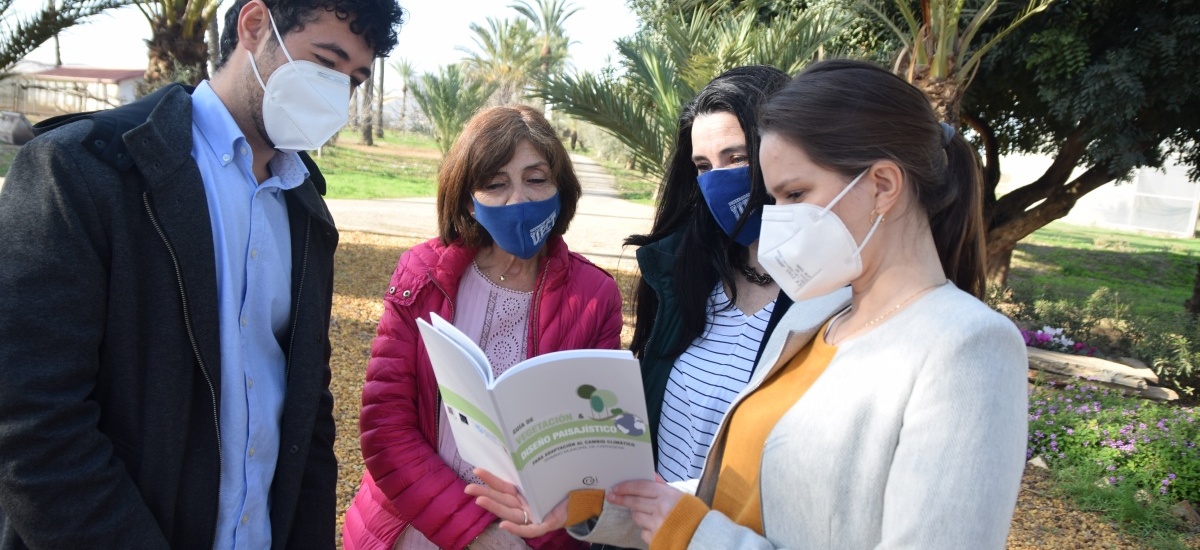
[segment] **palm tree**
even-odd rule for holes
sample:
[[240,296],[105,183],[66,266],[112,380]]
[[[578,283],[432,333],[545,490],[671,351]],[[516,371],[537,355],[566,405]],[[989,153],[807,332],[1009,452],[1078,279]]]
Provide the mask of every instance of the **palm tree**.
[[1024,7],[1009,22],[990,34],[982,44],[975,44],[984,25],[997,15],[1002,2],[997,0],[919,0],[919,13],[914,10],[913,0],[891,0],[902,21],[898,22],[888,15],[884,4],[864,4],[896,33],[904,47],[895,64],[896,71],[926,93],[941,120],[957,127],[960,123],[960,102],[984,55],[1018,26],[1048,7],[1054,0],[1028,0]]
[[377,58],[376,68],[373,72],[377,77],[376,109],[375,112],[375,136],[378,138],[384,138],[384,103],[385,99],[384,86],[385,60],[382,58]]
[[375,74],[371,74],[360,87],[363,91],[361,108],[362,118],[361,133],[364,145],[374,146],[373,135],[373,92],[375,84]]
[[[925,92],[940,120],[958,128],[965,122],[972,125],[983,135],[994,135],[977,120],[964,120],[961,114],[961,101],[983,58],[990,50],[1016,28],[1049,6],[1054,0],[1030,0],[1005,23],[998,11],[1002,4],[997,0],[956,0],[920,0],[915,12],[912,0],[892,0],[905,28],[887,15],[882,4],[868,6],[878,17],[890,26],[904,46],[895,62],[895,71]],[[1004,283],[1016,239],[1001,234],[993,227],[986,236],[989,283]],[[997,203],[993,193],[984,199],[984,217],[990,225]],[[985,23],[998,28],[985,36],[982,45],[975,44]],[[983,168],[985,173],[999,173],[995,159],[988,158]]]
[[534,25],[539,46],[539,65],[542,78],[560,70],[568,57],[567,51],[570,44],[564,25],[566,20],[581,9],[572,5],[569,0],[536,0],[536,8],[526,0],[517,0],[516,4],[509,5]]
[[524,20],[509,21],[488,17],[486,27],[475,23],[469,25],[479,52],[467,50],[469,55],[464,61],[466,69],[473,79],[495,84],[497,103],[506,104],[514,101],[536,70],[539,58],[534,29]]
[[405,58],[401,58],[390,65],[398,74],[401,80],[401,104],[399,120],[399,128],[403,131],[405,127],[405,120],[407,109],[408,81],[413,77],[414,68],[411,63]]
[[218,17],[214,16],[209,22],[206,31],[208,47],[208,58],[210,74],[216,71],[216,64],[219,58],[219,28]]
[[440,152],[445,155],[469,119],[487,100],[495,90],[496,84],[465,77],[459,65],[450,65],[441,69],[438,74],[425,73],[418,82],[410,82],[409,86],[417,103],[431,122]]
[[[0,79],[12,76],[11,70],[20,61],[44,43],[56,37],[59,32],[105,10],[126,5],[127,0],[62,0],[58,2],[47,2],[40,11],[18,17],[14,22],[6,25],[0,35]],[[13,5],[13,0],[0,0],[0,18],[10,17],[9,10]]]
[[205,31],[221,5],[221,0],[136,0],[135,3],[150,24],[153,33],[148,41],[148,65],[145,76],[145,88],[150,89],[169,82],[178,81],[195,84],[208,77],[207,65],[208,49],[205,43]]
[[694,2],[675,8],[661,20],[658,29],[616,42],[624,73],[618,77],[612,73],[548,76],[534,93],[570,116],[582,119],[607,131],[628,147],[635,160],[650,173],[660,177],[684,104],[713,77],[733,67],[754,63],[771,65],[788,72],[795,72],[815,58],[821,47],[838,33],[844,24],[841,15],[829,11],[782,8],[769,25],[760,21],[758,10],[763,0],[746,0],[732,7],[728,1],[704,4]]
[[[55,31],[53,38],[54,43],[55,65],[56,67],[60,67],[63,65],[61,55],[61,47],[59,37],[59,33]],[[47,4],[45,10],[52,15],[57,11],[57,0],[47,0]]]

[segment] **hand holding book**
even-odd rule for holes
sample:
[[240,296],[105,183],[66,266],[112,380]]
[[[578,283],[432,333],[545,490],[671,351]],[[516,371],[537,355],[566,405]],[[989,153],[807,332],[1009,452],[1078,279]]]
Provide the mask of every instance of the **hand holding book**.
[[509,484],[525,499],[530,521],[539,522],[573,489],[605,489],[625,480],[652,479],[654,472],[639,365],[628,350],[574,350],[554,352],[527,359],[495,378],[484,354],[473,341],[440,317],[432,314],[430,324],[418,319],[418,325],[432,364],[454,437],[462,458]]

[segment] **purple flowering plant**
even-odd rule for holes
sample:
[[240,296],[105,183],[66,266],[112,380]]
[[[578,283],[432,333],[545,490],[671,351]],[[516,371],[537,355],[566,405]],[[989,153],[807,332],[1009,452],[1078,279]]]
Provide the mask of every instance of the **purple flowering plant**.
[[1183,500],[1200,502],[1200,412],[1194,408],[1150,402],[1119,390],[1102,386],[1095,382],[1079,378],[1069,383],[1048,383],[1034,385],[1029,394],[1029,430],[1026,458],[1041,456],[1052,469],[1066,468],[1087,477],[1087,481],[1102,480],[1110,485],[1148,492],[1165,498],[1171,503]]

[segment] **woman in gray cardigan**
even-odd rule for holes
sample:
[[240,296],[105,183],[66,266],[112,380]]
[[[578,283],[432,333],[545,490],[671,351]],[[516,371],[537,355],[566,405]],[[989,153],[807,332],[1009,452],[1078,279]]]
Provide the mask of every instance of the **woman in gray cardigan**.
[[976,299],[983,290],[984,255],[979,170],[974,151],[954,127],[939,122],[923,93],[884,69],[866,63],[840,60],[813,64],[768,102],[762,110],[760,159],[766,185],[777,205],[765,207],[758,259],[796,303],[772,334],[754,376],[721,425],[694,495],[662,482],[632,481],[616,485],[603,497],[578,491],[541,524],[524,525],[524,502],[514,488],[489,476],[488,485],[468,488],[485,508],[508,520],[500,525],[525,537],[565,523],[576,537],[624,545],[701,548],[1003,548],[1022,476],[1026,428],[1025,347],[1014,325]]

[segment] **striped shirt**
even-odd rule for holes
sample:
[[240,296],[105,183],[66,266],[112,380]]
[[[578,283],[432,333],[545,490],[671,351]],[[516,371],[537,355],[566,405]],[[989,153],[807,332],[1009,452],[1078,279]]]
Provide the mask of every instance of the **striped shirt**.
[[658,473],[668,482],[699,478],[715,433],[731,402],[747,384],[753,371],[755,358],[775,304],[771,302],[753,316],[747,316],[731,303],[719,281],[708,300],[708,327],[675,362],[667,382],[658,431]]

